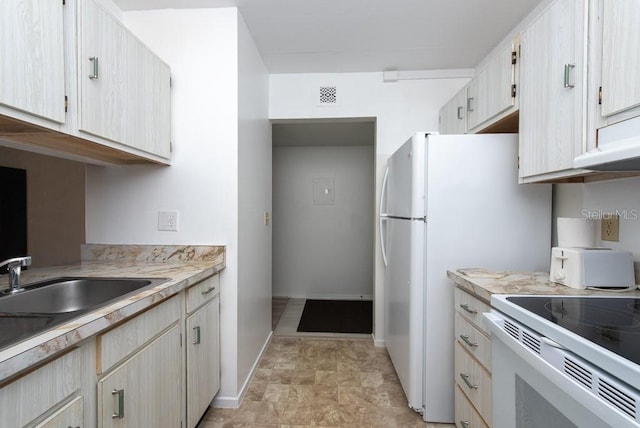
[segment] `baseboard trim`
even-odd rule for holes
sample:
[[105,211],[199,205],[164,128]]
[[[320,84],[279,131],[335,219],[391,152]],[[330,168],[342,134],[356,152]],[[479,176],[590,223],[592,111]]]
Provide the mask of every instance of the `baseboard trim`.
[[372,334],[373,344],[374,342],[374,347],[377,347],[386,348],[385,341],[380,339],[377,339],[375,335],[376,334]]
[[263,345],[259,354],[253,365],[251,370],[244,383],[238,395],[239,396],[216,396],[210,405],[210,407],[221,408],[239,408],[250,383],[269,344],[273,336],[273,332],[271,331]]

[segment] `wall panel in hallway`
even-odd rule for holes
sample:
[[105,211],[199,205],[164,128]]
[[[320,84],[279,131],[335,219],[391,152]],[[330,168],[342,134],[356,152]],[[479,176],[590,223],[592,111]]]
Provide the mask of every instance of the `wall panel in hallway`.
[[[374,146],[346,146],[300,147],[288,146],[274,147],[273,156],[273,296],[326,298],[339,297],[346,298],[371,297],[373,293],[374,179]],[[314,204],[314,179],[316,186],[333,182],[333,198],[322,198],[322,189],[319,199],[317,193]]]

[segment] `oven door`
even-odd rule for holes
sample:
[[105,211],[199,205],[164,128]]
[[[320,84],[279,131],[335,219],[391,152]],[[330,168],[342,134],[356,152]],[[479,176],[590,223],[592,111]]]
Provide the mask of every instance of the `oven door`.
[[[570,355],[572,360],[580,360],[580,365],[584,362],[548,339],[539,336],[516,323],[508,322],[509,334],[505,329],[505,316],[499,313],[484,313],[485,322],[491,330],[492,336],[493,428],[562,428],[587,427],[591,428],[604,427],[640,427],[636,421],[596,396],[590,391],[543,359],[541,355],[556,361],[561,361],[566,355]],[[512,336],[524,337],[526,345]],[[510,326],[517,325],[519,329],[516,333]]]

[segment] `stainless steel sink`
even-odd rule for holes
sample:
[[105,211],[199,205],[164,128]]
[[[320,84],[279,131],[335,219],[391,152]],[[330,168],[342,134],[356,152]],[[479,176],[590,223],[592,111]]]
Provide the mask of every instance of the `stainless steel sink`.
[[156,286],[168,280],[167,278],[94,278],[64,277],[24,286],[25,291],[0,297],[0,349],[8,345],[25,338],[45,331],[62,323],[131,295]]

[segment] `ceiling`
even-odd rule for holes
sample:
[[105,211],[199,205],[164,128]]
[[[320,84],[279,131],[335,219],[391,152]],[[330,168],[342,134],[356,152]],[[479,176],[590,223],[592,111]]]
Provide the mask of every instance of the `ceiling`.
[[473,68],[542,0],[113,0],[123,10],[222,7],[237,6],[251,33],[270,73],[301,73],[362,72],[390,70],[431,70],[465,68]]

